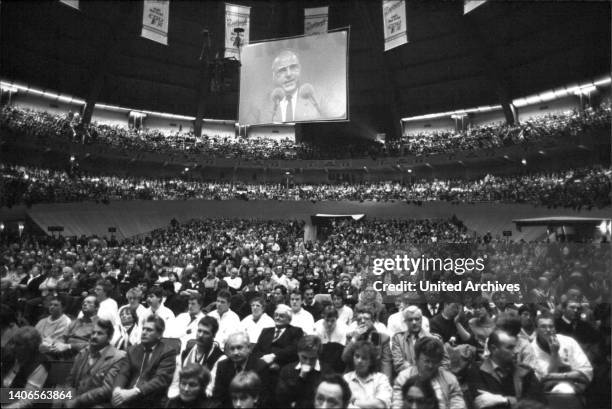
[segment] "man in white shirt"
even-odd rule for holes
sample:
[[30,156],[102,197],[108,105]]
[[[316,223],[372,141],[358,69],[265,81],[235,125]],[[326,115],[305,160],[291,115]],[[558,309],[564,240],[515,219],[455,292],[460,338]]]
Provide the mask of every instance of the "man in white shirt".
[[349,307],[344,304],[344,300],[343,295],[341,290],[335,290],[332,296],[332,302],[334,306],[338,312],[338,321],[343,324],[347,326],[352,322],[353,318],[353,310]]
[[45,353],[48,352],[50,346],[53,345],[56,340],[63,340],[62,337],[67,330],[71,322],[70,318],[63,313],[63,303],[57,296],[50,299],[49,310],[50,316],[42,319],[35,326],[42,338],[42,343],[39,348],[41,352]]
[[229,287],[232,288],[237,291],[241,288],[242,284],[242,279],[238,274],[238,269],[234,267],[230,269],[230,276],[228,277],[224,277],[223,280],[226,281]]
[[534,367],[537,376],[547,389],[554,393],[576,393],[583,392],[593,378],[593,369],[587,357],[577,341],[570,337],[556,333],[553,314],[544,313],[536,318],[536,338],[531,344],[535,358]]
[[219,324],[219,329],[216,335],[215,340],[220,347],[224,349],[227,337],[231,334],[236,332],[240,325],[240,320],[237,314],[230,309],[230,305],[231,295],[229,291],[223,290],[218,293],[216,303],[217,308],[208,314],[208,316],[215,318]]
[[311,335],[315,333],[314,324],[314,320],[311,314],[307,311],[302,308],[302,304],[303,300],[302,295],[299,291],[300,290],[296,290],[290,294],[290,306],[292,310],[292,319],[290,325],[301,328],[306,335]]
[[252,343],[256,342],[264,328],[270,328],[275,326],[274,320],[264,312],[264,302],[262,297],[256,297],[251,300],[250,304],[252,313],[246,317],[240,322],[243,329],[248,335]]
[[321,340],[322,344],[333,343],[337,343],[345,346],[347,337],[346,328],[347,328],[343,323],[338,320],[338,311],[332,306],[326,306],[322,314],[323,318],[315,322],[315,333]]
[[185,349],[188,341],[196,338],[199,320],[206,315],[201,311],[202,305],[202,299],[200,295],[193,294],[188,297],[188,311],[180,314],[174,320],[171,331],[172,337],[179,338],[181,341],[181,352]]
[[[97,318],[109,320],[113,324],[114,334],[111,343],[115,342],[119,337],[120,329],[119,331],[120,320],[118,312],[118,306],[115,300],[110,297],[113,287],[112,283],[109,280],[101,279],[96,282],[94,289],[94,293],[99,303]],[[83,318],[83,312],[81,311],[76,318]]]
[[163,292],[161,288],[157,286],[155,286],[150,289],[147,299],[149,306],[146,311],[146,316],[155,315],[159,316],[164,321],[165,325],[165,329],[163,334],[164,338],[170,336],[172,331],[172,326],[175,316],[173,312],[162,304]]

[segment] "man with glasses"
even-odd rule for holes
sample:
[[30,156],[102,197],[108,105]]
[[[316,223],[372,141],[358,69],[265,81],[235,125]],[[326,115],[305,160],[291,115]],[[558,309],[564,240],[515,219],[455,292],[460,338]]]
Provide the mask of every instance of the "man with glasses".
[[355,345],[359,341],[369,341],[379,348],[381,359],[380,366],[376,369],[388,376],[390,383],[392,380],[392,356],[390,346],[390,337],[387,335],[376,330],[374,324],[375,315],[371,308],[363,306],[356,309],[356,314],[357,330],[350,332],[347,336],[347,343],[342,354],[342,359],[347,365],[352,365]]
[[394,383],[393,388],[392,408],[397,409],[402,409],[404,405],[402,390],[406,382],[413,377],[417,376],[424,381],[430,383],[434,390],[440,406],[449,409],[466,409],[467,407],[463,397],[462,391],[456,377],[450,372],[441,367],[442,360],[444,355],[444,347],[442,343],[438,338],[432,337],[422,337],[414,344],[415,359],[416,357],[415,365],[410,366],[399,373]]
[[257,341],[263,329],[267,328],[271,328],[275,326],[274,320],[269,315],[264,312],[264,302],[262,297],[256,297],[251,300],[250,304],[252,313],[246,317],[241,322],[241,326],[245,332],[249,335],[249,339],[253,342]]

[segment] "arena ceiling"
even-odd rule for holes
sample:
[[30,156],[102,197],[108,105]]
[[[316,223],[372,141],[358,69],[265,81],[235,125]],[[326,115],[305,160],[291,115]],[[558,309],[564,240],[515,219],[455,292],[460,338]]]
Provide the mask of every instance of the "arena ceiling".
[[[391,132],[400,117],[499,103],[501,98],[515,98],[610,72],[610,2],[520,1],[490,1],[464,17],[462,1],[407,1],[408,44],[383,53],[381,1],[237,1],[233,3],[251,6],[251,41],[303,34],[303,7],[330,6],[329,29],[350,26],[349,69],[349,92],[352,132]],[[202,77],[200,57],[204,27],[210,31],[213,51],[220,51],[223,43],[224,2],[170,1],[169,43],[167,47],[140,37],[142,1],[81,1],[81,10],[77,11],[56,1],[5,1],[1,1],[1,77],[85,99],[97,91],[101,103],[195,116],[197,104],[197,90]],[[208,97],[204,116],[208,118],[236,119],[238,93],[234,91]],[[348,128],[343,124],[318,125],[336,131]]]

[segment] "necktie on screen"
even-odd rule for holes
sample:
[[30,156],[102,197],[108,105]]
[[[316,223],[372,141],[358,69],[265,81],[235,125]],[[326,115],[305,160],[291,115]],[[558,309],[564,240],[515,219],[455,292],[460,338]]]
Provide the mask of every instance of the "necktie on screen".
[[288,100],[287,109],[285,117],[286,117],[286,121],[284,122],[292,122],[294,121],[294,117],[293,112],[294,111],[293,106],[293,97],[289,97]]

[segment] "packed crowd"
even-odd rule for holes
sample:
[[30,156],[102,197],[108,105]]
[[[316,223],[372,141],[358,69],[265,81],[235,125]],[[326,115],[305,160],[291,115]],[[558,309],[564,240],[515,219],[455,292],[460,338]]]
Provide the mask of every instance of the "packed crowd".
[[[391,220],[331,221],[321,228],[320,241],[304,242],[302,222],[217,219],[176,223],[148,235],[119,242],[113,238],[2,238],[1,265],[2,386],[35,392],[44,386],[73,393],[72,400],[54,403],[68,407],[227,407],[404,408],[433,409],[490,408],[555,409],[578,404],[590,409],[610,407],[610,307],[609,246],[556,243],[513,243],[488,236],[475,238],[459,220]],[[420,272],[415,277],[451,283],[517,282],[521,291],[483,289],[466,292],[408,291],[397,297],[375,291],[369,280],[373,258],[388,257],[400,249],[413,256],[441,245],[456,257],[459,245],[486,259],[485,271],[457,275],[454,271]],[[67,376],[59,376],[50,368],[62,364],[70,368]],[[32,400],[23,399],[6,407],[31,407]]]
[[492,202],[527,203],[550,207],[565,207],[577,209],[595,207],[600,208],[610,205],[612,170],[599,168],[584,168],[555,173],[540,173],[522,176],[506,177],[487,176],[478,180],[437,180],[406,184],[387,182],[364,184],[295,184],[291,185],[271,184],[218,183],[179,179],[148,179],[132,177],[100,176],[89,176],[53,170],[24,167],[10,167],[0,165],[0,206],[10,206],[22,203],[29,205],[39,203],[87,201],[108,202],[112,200],[174,200],[197,199],[219,200],[246,199],[252,200],[383,201],[393,200],[419,203],[433,201],[447,201],[457,203]]
[[165,133],[155,129],[140,129],[94,123],[83,125],[78,114],[56,115],[15,106],[4,106],[0,112],[0,128],[35,136],[46,142],[52,137],[88,144],[100,143],[127,152],[156,152],[171,156],[179,154],[215,158],[237,158],[245,160],[290,159],[339,159],[390,156],[400,156],[406,154],[425,155],[494,148],[523,143],[550,141],[574,137],[594,128],[610,127],[611,115],[610,102],[606,101],[595,109],[590,108],[581,113],[558,114],[532,118],[517,125],[491,124],[472,127],[463,132],[443,131],[427,132],[407,135],[397,140],[392,140],[384,144],[368,139],[339,137],[332,141],[327,138],[314,138],[307,143],[293,141],[289,139],[275,140],[267,138],[238,138],[209,135],[196,138],[192,132],[180,130],[175,133]]
[[563,114],[551,114],[539,117],[534,117],[515,125],[509,125],[501,123],[476,126],[460,132],[446,131],[421,132],[405,136],[394,144],[396,149],[406,144],[410,153],[417,155],[425,155],[457,152],[458,151],[487,149],[536,142],[552,142],[568,138],[574,138],[592,129],[609,127],[612,119],[612,109],[610,101],[605,101],[597,109],[589,108],[580,113],[576,111]]

